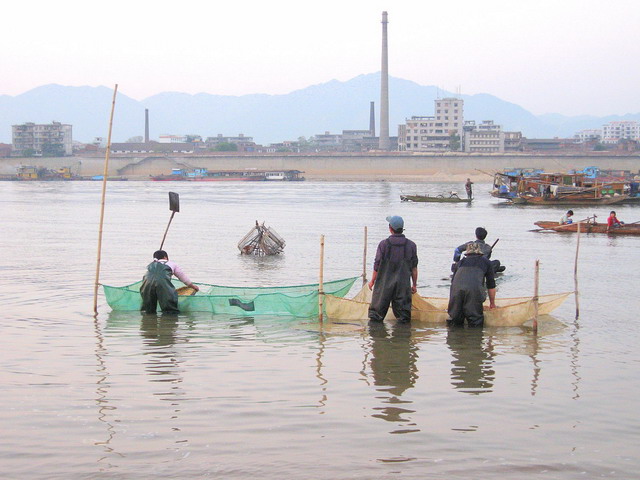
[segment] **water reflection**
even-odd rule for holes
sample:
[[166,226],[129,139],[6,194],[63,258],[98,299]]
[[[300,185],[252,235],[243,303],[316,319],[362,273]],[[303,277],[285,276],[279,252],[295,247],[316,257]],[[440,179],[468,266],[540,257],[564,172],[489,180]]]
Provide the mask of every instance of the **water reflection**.
[[391,432],[392,433],[407,433],[420,431],[411,420],[411,414],[416,411],[408,408],[413,402],[402,397],[408,389],[414,387],[418,374],[416,363],[418,358],[418,348],[412,336],[412,330],[410,326],[401,324],[394,325],[389,333],[387,326],[382,322],[369,324],[371,366],[374,384],[379,392],[387,392],[387,396],[379,397],[383,402],[384,406],[375,408],[378,413],[372,414],[373,417],[396,423],[405,427]]
[[452,328],[448,330],[446,342],[453,356],[451,371],[451,383],[455,388],[467,393],[476,395],[492,391],[495,374],[493,363],[495,355],[490,337],[485,338],[483,329]]

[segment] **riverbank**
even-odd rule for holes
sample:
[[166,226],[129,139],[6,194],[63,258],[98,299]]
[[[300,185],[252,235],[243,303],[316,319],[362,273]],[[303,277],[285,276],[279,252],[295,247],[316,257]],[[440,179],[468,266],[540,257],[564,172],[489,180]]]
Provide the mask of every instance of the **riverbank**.
[[[594,166],[604,169],[628,170],[636,174],[640,169],[640,155],[617,155],[605,153],[549,155],[531,154],[499,154],[495,155],[439,153],[422,153],[393,152],[389,153],[339,153],[295,154],[288,153],[266,154],[221,154],[199,155],[176,154],[172,155],[113,154],[110,159],[108,175],[127,178],[131,180],[146,180],[151,175],[169,174],[173,168],[205,168],[210,171],[223,170],[300,170],[308,180],[360,182],[365,181],[459,182],[470,178],[474,181],[487,180],[496,172],[514,168],[538,168],[550,172],[560,172]],[[50,168],[70,167],[73,174],[84,176],[102,175],[104,169],[104,155],[48,158],[0,158],[0,174],[14,174],[20,165],[34,165]]]

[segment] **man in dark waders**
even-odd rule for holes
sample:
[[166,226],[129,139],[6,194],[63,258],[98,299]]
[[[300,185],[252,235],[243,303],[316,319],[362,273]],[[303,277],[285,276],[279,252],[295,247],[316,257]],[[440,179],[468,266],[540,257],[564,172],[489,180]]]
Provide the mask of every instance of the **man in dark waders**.
[[140,289],[140,293],[142,297],[142,310],[149,314],[156,313],[158,303],[163,313],[179,313],[178,306],[178,294],[171,280],[173,274],[186,285],[197,291],[200,289],[193,284],[189,278],[175,262],[169,261],[167,252],[163,250],[159,250],[153,253],[154,260],[147,267],[147,271],[143,279]]
[[484,255],[478,243],[472,242],[467,247],[464,258],[458,263],[453,276],[448,307],[449,318],[446,323],[451,326],[463,326],[466,318],[469,327],[482,327],[484,322],[483,305],[487,295],[485,291],[485,280],[491,308],[495,308],[495,282],[493,269],[489,260]]
[[374,322],[383,322],[390,305],[397,320],[403,323],[409,323],[411,319],[411,312],[412,294],[417,292],[417,269],[418,261],[416,244],[403,235],[404,222],[401,216],[390,216],[385,219],[389,222],[389,230],[391,234],[387,239],[381,241],[378,246],[374,263],[373,272],[369,287],[373,292],[368,314],[370,320]]

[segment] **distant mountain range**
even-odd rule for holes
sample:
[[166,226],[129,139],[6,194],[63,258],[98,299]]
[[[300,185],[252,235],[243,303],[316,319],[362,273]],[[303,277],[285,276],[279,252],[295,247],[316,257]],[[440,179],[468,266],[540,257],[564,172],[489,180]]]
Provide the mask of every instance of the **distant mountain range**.
[[[160,134],[197,134],[205,137],[218,135],[235,136],[241,133],[252,137],[259,145],[306,137],[326,132],[337,133],[350,129],[368,130],[370,101],[374,101],[376,110],[376,132],[379,132],[379,105],[380,73],[373,73],[359,76],[345,82],[334,80],[281,95],[256,94],[240,96],[226,96],[202,93],[194,95],[176,92],[166,92],[138,101],[119,93],[116,102],[112,142],[123,142],[132,137],[144,135],[144,109],[149,108],[151,140],[158,139]],[[11,143],[11,125],[28,122],[45,123],[56,121],[73,125],[73,139],[87,143],[100,136],[107,137],[113,91],[106,87],[71,87],[52,84],[39,87],[17,96],[0,95],[0,142]],[[599,128],[605,123],[616,120],[640,120],[640,113],[621,116],[564,116],[559,114],[535,115],[517,105],[488,94],[463,95],[465,120],[493,120],[507,131],[521,131],[528,138],[568,137],[585,128]],[[423,86],[408,80],[391,77],[389,81],[390,101],[390,135],[397,135],[397,126],[412,116],[434,115],[434,99],[452,95],[433,86]]]

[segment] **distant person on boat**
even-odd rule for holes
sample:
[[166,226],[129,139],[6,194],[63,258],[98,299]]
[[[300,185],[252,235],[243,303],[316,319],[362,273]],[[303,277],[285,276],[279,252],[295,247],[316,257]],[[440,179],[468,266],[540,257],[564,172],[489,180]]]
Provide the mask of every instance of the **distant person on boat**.
[[143,279],[140,289],[140,293],[142,297],[142,310],[149,314],[156,313],[158,304],[164,313],[179,313],[178,304],[178,295],[176,289],[170,280],[174,274],[181,282],[199,292],[198,286],[192,283],[190,279],[176,263],[169,260],[167,252],[163,250],[159,250],[153,253],[153,260],[147,267],[147,271]]
[[482,327],[484,322],[483,303],[486,299],[488,294],[491,309],[496,308],[495,299],[496,287],[493,269],[489,260],[485,257],[479,243],[471,242],[466,249],[464,258],[458,263],[454,272],[450,293],[448,308],[449,317],[447,321],[449,326],[464,326],[465,318],[469,327]]
[[389,231],[391,235],[386,239],[381,241],[378,246],[374,263],[372,278],[368,285],[373,291],[368,316],[371,322],[383,322],[390,306],[397,320],[403,323],[409,323],[411,319],[412,294],[417,292],[418,264],[417,247],[414,242],[406,238],[404,234],[404,219],[399,216],[390,216],[386,218],[389,225]]
[[610,229],[614,228],[618,228],[623,227],[624,223],[617,218],[616,213],[615,211],[611,211],[609,216],[607,220],[607,233]]
[[465,184],[465,187],[468,199],[471,200],[472,198],[472,189],[473,181],[472,183],[468,177],[467,180]]
[[[452,270],[453,272],[462,255],[467,249],[470,244],[474,243],[479,245],[480,250],[485,257],[489,260],[491,259],[492,251],[492,247],[485,242],[487,234],[487,230],[482,227],[477,227],[475,231],[476,240],[467,242],[457,247],[454,252]],[[490,260],[494,273],[503,272],[507,267],[502,266],[499,260]]]
[[574,214],[575,213],[571,210],[568,210],[566,214],[561,217],[560,221],[560,225],[571,224],[573,223],[572,217]]

